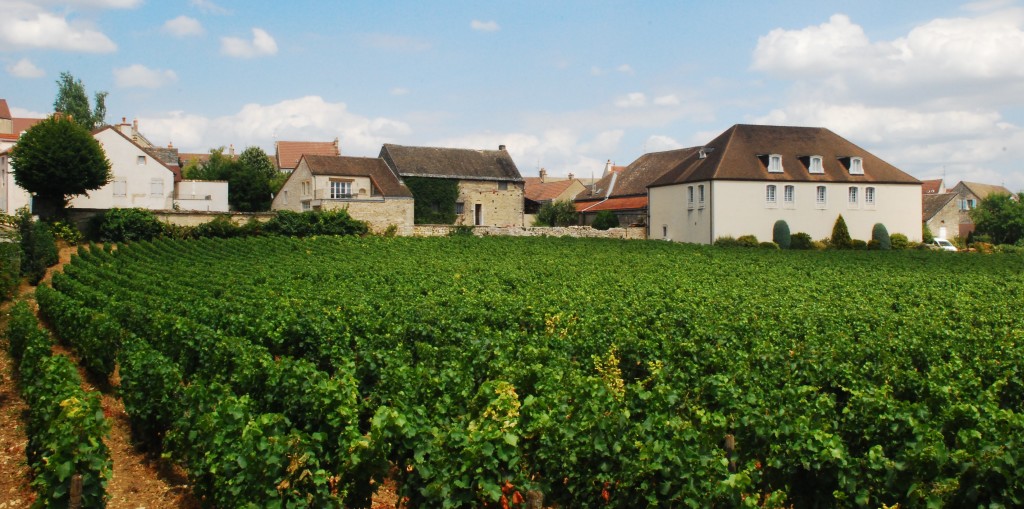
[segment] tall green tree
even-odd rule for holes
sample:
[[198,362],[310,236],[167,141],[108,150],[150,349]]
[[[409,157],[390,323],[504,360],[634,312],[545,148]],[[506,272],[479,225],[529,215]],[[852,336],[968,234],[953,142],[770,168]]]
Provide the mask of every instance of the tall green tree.
[[852,246],[852,240],[845,221],[842,215],[839,215],[834,225],[830,241],[831,246],[836,249],[850,249]]
[[277,170],[270,162],[269,157],[261,148],[253,146],[245,149],[240,155],[232,173],[228,176],[229,188],[229,203],[234,210],[252,212],[270,210],[272,199],[271,179],[276,176]]
[[1024,191],[1015,196],[1001,193],[994,193],[981,200],[976,208],[969,212],[971,218],[975,225],[975,234],[988,234],[995,244],[1014,244],[1024,238]]
[[107,185],[111,177],[111,166],[98,142],[86,128],[66,117],[54,115],[33,126],[26,131],[12,150],[10,158],[14,180],[22,188],[33,194],[35,212],[42,217],[64,217],[69,198]]
[[206,161],[199,163],[192,161],[183,169],[183,176],[185,179],[218,181],[219,180],[227,181],[235,171],[238,165],[237,160],[231,156],[224,154],[225,148],[223,146],[210,150],[210,156]]
[[106,107],[105,102],[108,93],[104,91],[96,92],[94,96],[94,106],[90,107],[84,84],[81,80],[77,80],[67,71],[61,73],[60,77],[57,81],[58,89],[54,105],[55,112],[70,116],[80,125],[90,130],[97,128],[105,124]]

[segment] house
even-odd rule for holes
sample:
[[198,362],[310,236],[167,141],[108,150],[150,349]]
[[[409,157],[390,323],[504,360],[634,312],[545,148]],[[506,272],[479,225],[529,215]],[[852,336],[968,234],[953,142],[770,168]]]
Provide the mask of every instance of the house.
[[333,142],[288,141],[279,141],[275,143],[275,154],[274,161],[279,171],[287,173],[292,171],[296,168],[300,158],[305,155],[340,156],[339,138],[335,138]]
[[944,179],[932,179],[928,180],[922,180],[922,194],[925,195],[946,194],[947,190],[944,184]]
[[575,200],[576,210],[580,213],[583,224],[591,224],[599,211],[611,211],[617,215],[621,226],[648,224],[648,199],[647,186],[697,152],[695,147],[674,150],[644,154],[625,167],[615,166],[608,162],[602,178],[586,191],[576,196]]
[[28,192],[16,185],[10,167],[10,150],[17,142],[23,132],[43,119],[33,118],[19,118],[12,115],[6,100],[0,97],[0,212],[12,214],[20,208],[30,206],[31,198]]
[[870,239],[874,223],[883,223],[890,233],[902,233],[912,240],[920,241],[922,230],[920,219],[922,203],[921,182],[892,165],[825,128],[748,125],[734,125],[706,145],[691,151],[683,161],[648,187],[650,204],[649,238],[708,244],[720,237],[752,234],[762,240],[771,240],[775,222],[781,219],[787,222],[791,232],[804,232],[817,239],[829,237],[838,216],[842,214],[853,239]]
[[[538,177],[524,177],[524,214],[529,215],[535,215],[544,204],[559,201],[573,201],[576,196],[587,188],[580,179],[576,179],[571,172],[567,178],[553,178],[548,176],[546,170],[542,168]],[[528,218],[527,223],[533,222]]]
[[1003,186],[961,181],[951,189],[946,190],[943,185],[941,193],[923,195],[922,219],[932,233],[939,238],[949,238],[956,236],[965,239],[976,228],[969,213],[985,198],[993,194],[1013,194]]
[[524,180],[504,145],[500,145],[498,150],[480,150],[428,147],[419,147],[384,144],[379,155],[391,169],[409,185],[415,195],[415,186],[409,183],[409,179],[436,179],[457,182],[457,195],[454,207],[455,224],[498,226],[524,226]]
[[303,155],[272,202],[271,209],[297,211],[346,209],[353,218],[368,222],[372,230],[382,231],[392,225],[400,227],[412,226],[414,217],[414,202],[412,193],[381,158],[313,155]]

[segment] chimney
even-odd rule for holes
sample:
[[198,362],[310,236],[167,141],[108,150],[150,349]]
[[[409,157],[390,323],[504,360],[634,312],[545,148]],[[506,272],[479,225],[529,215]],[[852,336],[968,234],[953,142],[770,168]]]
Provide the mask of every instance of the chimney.
[[340,144],[339,146],[340,141],[338,137],[336,137],[333,142],[334,148],[335,146],[336,155],[340,155]]
[[609,160],[607,160],[606,165],[604,171],[602,175],[602,178],[608,175],[611,171],[612,167],[612,163],[609,158]]
[[235,150],[233,144],[230,144],[229,147],[229,156],[233,158],[235,154]]
[[502,144],[498,147],[499,152],[500,151],[506,151],[506,145]]
[[574,173],[569,172],[567,176],[570,181],[574,180],[575,176]]
[[545,168],[541,168],[539,172],[539,175],[541,183],[544,183],[547,176],[547,172]]

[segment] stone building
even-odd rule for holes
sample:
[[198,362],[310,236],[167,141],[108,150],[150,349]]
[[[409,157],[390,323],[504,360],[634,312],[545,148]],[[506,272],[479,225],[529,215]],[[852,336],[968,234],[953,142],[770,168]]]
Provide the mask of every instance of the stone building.
[[414,199],[411,192],[380,158],[313,155],[303,155],[272,202],[271,209],[297,211],[346,209],[353,218],[368,222],[372,231],[382,231],[393,225],[401,228],[413,226]]
[[413,177],[450,180],[458,182],[458,196],[455,203],[455,224],[486,226],[524,226],[524,180],[504,145],[499,146],[499,150],[478,150],[430,147],[418,147],[384,144],[379,156],[402,179]]

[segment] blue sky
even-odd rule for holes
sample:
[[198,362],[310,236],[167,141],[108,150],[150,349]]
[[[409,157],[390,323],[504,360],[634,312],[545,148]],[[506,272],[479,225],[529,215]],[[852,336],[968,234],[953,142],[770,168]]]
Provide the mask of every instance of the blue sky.
[[950,186],[962,179],[1024,188],[1024,8],[1015,1],[702,1],[344,2],[196,0],[0,0],[5,26],[0,32],[0,92],[17,116],[43,115],[51,111],[59,72],[69,71],[91,91],[108,90],[108,121],[139,119],[141,131],[157,145],[172,143],[182,151],[203,152],[218,146],[260,146],[272,154],[274,140],[340,141],[343,155],[376,156],[382,143],[485,149],[506,144],[524,176],[535,175],[542,166],[555,175],[599,176],[607,159],[624,166],[645,152],[703,144],[735,123],[823,126],[830,129],[921,179],[945,176]]

